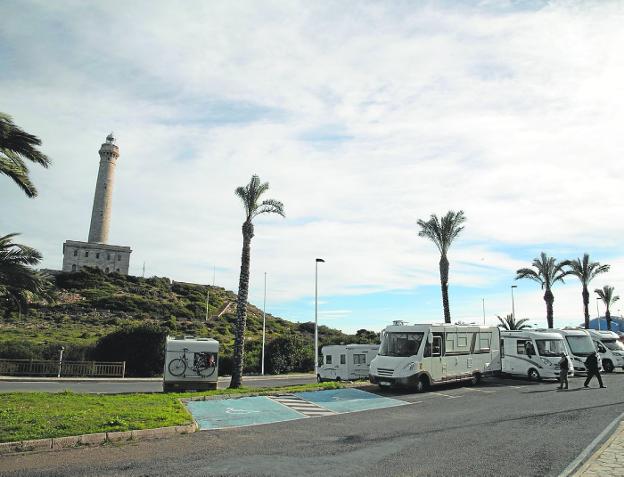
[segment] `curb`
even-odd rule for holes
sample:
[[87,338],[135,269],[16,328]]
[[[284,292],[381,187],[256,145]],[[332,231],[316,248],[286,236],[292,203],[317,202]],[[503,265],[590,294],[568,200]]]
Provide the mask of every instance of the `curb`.
[[196,432],[198,428],[196,423],[192,422],[191,424],[150,429],[146,429],[126,431],[106,432],[63,437],[0,443],[0,455],[37,451],[40,452],[51,451],[69,448],[74,448],[137,440],[154,439],[171,437],[178,434],[187,434]]
[[576,476],[581,469],[585,469],[590,463],[594,461],[600,451],[606,443],[610,443],[617,435],[618,425],[624,423],[624,413],[622,413],[613,420],[558,476],[560,477]]
[[[233,399],[245,397],[272,396],[277,395],[288,394],[292,393],[278,390],[266,391],[260,391],[255,392],[224,394],[213,395],[193,396],[186,398],[179,398],[182,403],[193,401],[203,401],[220,400]],[[342,381],[342,388],[337,388],[335,389],[350,388],[357,388],[365,386],[365,384],[354,382],[346,382]],[[322,391],[327,389],[320,386],[314,389],[307,389],[306,391]]]
[[602,453],[605,450],[611,445],[613,441],[619,437],[620,433],[624,431],[624,422],[620,422],[619,426],[616,426],[615,429],[607,440],[596,450],[592,454],[580,467],[577,467],[573,475],[574,476],[581,476],[598,458]]

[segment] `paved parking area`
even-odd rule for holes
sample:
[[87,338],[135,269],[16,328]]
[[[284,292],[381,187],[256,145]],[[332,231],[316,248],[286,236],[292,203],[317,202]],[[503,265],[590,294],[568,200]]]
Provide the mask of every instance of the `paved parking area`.
[[202,430],[209,430],[265,424],[300,419],[399,406],[409,404],[408,402],[357,389],[337,389],[333,390],[306,392],[273,396],[266,396],[235,398],[203,401],[191,401],[187,403],[187,407]]

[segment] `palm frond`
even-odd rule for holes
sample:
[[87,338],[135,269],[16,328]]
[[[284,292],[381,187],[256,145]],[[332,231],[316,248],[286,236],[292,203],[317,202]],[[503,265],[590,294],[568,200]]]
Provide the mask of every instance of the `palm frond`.
[[464,212],[460,210],[459,212],[450,211],[440,219],[433,213],[427,221],[420,219],[416,222],[420,227],[419,236],[429,238],[436,246],[442,255],[445,255],[453,241],[464,228],[462,225],[466,220]]
[[263,214],[270,213],[274,213],[279,215],[285,217],[284,207],[282,202],[271,199],[267,199],[269,200],[264,200],[256,210],[253,215],[253,217]]

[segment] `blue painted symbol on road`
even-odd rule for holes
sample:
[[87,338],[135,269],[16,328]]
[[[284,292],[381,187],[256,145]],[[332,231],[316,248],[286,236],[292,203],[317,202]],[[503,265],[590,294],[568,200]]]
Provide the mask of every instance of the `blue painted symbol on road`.
[[350,412],[384,408],[398,406],[407,404],[407,402],[395,399],[382,397],[376,394],[367,392],[359,389],[349,388],[351,389],[343,389],[296,393],[297,396],[301,398],[338,413]]

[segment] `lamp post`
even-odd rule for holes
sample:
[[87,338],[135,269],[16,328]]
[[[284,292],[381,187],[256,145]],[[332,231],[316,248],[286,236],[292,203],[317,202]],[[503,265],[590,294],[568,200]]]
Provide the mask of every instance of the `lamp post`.
[[515,309],[514,292],[514,288],[517,288],[517,285],[512,285],[511,287],[511,291],[512,309],[512,317],[514,320],[515,322]]
[[486,299],[482,298],[482,306],[483,318],[483,322],[484,326],[486,324],[485,309],[485,300]]
[[315,263],[315,344],[314,348],[315,352],[315,377],[318,376],[318,264],[326,262],[320,258],[316,258]]
[[266,303],[267,281],[267,271],[264,274],[264,291],[263,314],[263,320],[262,343],[262,356],[261,371],[261,375],[264,375],[265,365],[265,343],[266,321]]
[[62,345],[60,348],[59,358],[58,369],[57,378],[59,378],[61,377],[61,373],[63,356],[63,352],[65,348]]

